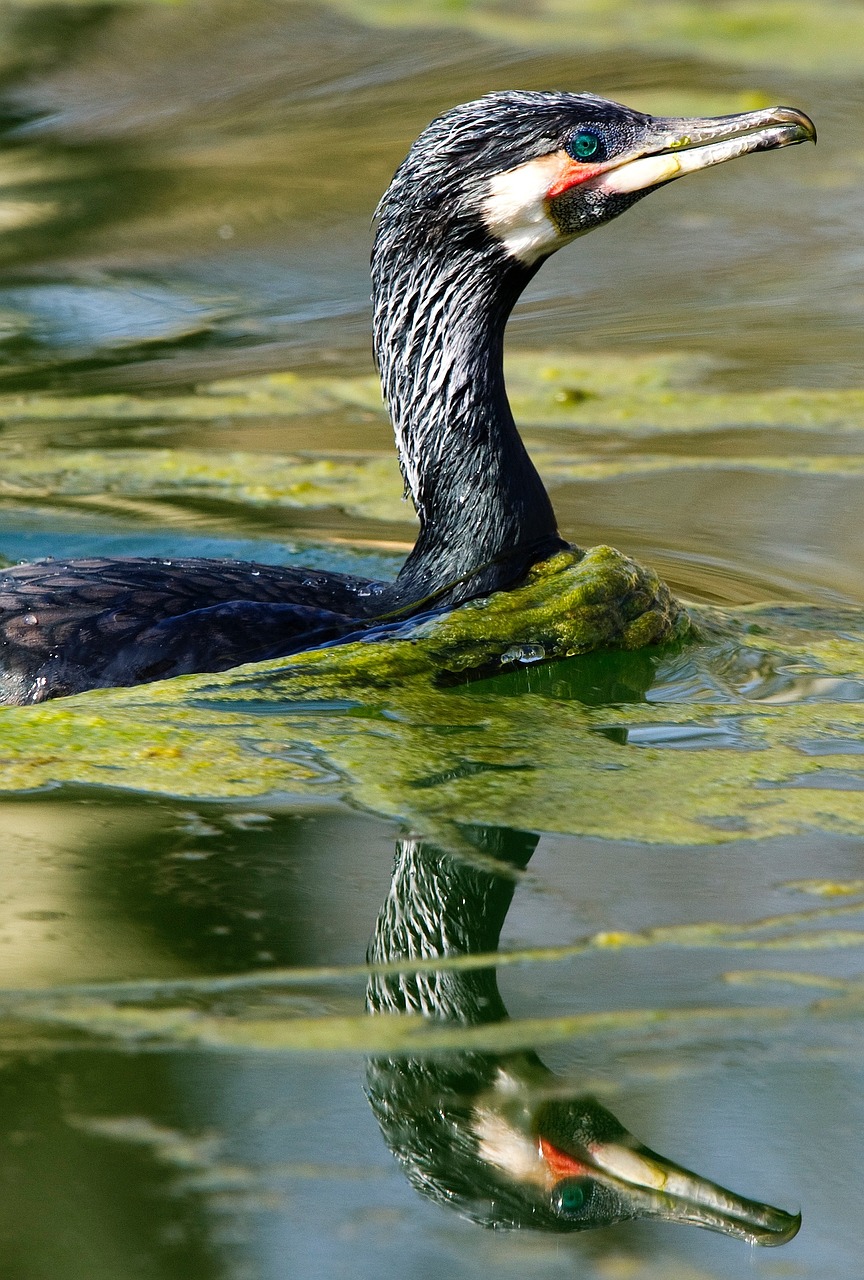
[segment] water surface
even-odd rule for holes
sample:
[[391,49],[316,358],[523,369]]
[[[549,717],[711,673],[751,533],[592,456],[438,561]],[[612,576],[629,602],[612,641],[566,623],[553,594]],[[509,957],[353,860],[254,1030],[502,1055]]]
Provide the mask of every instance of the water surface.
[[[448,6],[413,28],[396,5],[223,4],[4,7],[0,316],[0,554],[9,562],[52,554],[233,555],[391,575],[414,535],[370,367],[367,261],[373,208],[418,129],[446,105],[500,87],[590,89],[660,113],[710,113],[790,101],[817,119],[820,147],[752,158],[672,186],[545,267],[509,328],[514,405],[568,536],[584,546],[606,541],[655,566],[680,594],[716,607],[717,636],[703,649],[536,664],[456,688],[364,691],[333,670],[294,689],[265,674],[125,696],[90,695],[42,715],[4,711],[3,790],[2,1275],[7,1277],[518,1276],[640,1280],[756,1276],[858,1277],[862,920],[861,420],[861,86],[838,32],[849,7],[828,5],[818,41],[799,7],[767,34],[726,5],[714,25],[683,6],[652,37],[634,5],[629,39],[598,5]],[[410,1053],[364,1013],[365,949],[388,888],[396,843],[414,835],[470,864],[476,828],[540,835],[502,927],[500,981],[509,1053],[536,1049],[574,1095],[592,1094],[653,1149],[747,1196],[804,1213],[801,1235],[777,1253],[679,1226],[641,1222],[574,1236],[490,1233],[416,1194],[387,1149],[363,1092],[369,1056]],[[566,1020],[624,1011],[614,1031]],[[634,1015],[667,1012],[652,1028]]]

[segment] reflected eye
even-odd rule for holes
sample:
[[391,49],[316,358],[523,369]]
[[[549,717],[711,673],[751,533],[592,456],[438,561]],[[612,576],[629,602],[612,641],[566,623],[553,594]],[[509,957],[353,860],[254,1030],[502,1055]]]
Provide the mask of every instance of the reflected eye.
[[566,1214],[575,1214],[582,1208],[586,1200],[587,1188],[586,1183],[577,1179],[568,1179],[559,1185],[557,1192],[557,1204],[559,1212]]
[[582,161],[592,159],[602,159],[602,143],[597,134],[589,130],[580,130],[573,135],[567,144],[566,149],[573,158]]

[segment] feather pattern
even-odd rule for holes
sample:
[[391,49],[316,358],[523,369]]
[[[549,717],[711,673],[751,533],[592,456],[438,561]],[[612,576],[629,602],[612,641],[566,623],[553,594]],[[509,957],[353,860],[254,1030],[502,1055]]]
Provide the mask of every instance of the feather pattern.
[[[392,622],[432,607],[447,607],[518,584],[531,565],[562,548],[551,503],[515,427],[504,385],[502,337],[516,299],[548,254],[581,233],[612,219],[645,193],[619,175],[607,192],[587,181],[551,202],[553,176],[577,128],[600,130],[609,155],[631,155],[635,146],[666,147],[674,124],[709,137],[711,122],[658,121],[592,95],[503,91],[457,107],[432,122],[411,149],[380,204],[372,262],[375,355],[392,420],[402,473],[421,525],[417,542],[394,582],[387,585],[308,570],[205,560],[92,559],[23,565],[0,574],[0,702],[24,703],[107,685],[127,685],[194,671],[211,671],[287,654],[382,624],[371,636],[378,639]],[[816,136],[801,113],[779,108],[742,117],[746,125],[776,121],[786,142]],[[731,156],[728,147],[705,164]]]

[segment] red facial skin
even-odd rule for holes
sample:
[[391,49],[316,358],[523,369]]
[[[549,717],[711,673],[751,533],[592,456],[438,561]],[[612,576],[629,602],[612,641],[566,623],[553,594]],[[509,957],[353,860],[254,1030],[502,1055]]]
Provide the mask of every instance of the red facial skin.
[[539,1140],[540,1150],[552,1176],[553,1184],[567,1178],[591,1176],[591,1169],[566,1153],[562,1152],[541,1136]]
[[546,199],[550,200],[602,173],[609,166],[604,164],[591,164],[574,161],[563,152],[563,159],[562,167],[555,181],[546,193]]

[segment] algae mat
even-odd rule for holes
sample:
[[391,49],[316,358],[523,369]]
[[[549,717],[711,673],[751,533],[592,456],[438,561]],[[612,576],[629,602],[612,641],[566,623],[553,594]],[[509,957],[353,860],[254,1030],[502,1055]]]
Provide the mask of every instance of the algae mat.
[[[154,519],[198,519],[202,508],[214,513],[221,507],[253,513],[337,509],[359,519],[405,525],[414,522],[391,447],[340,454],[304,449],[301,453],[276,455],[252,449],[219,449],[227,431],[242,444],[245,434],[276,422],[314,441],[318,421],[334,413],[356,421],[358,442],[371,420],[386,430],[386,413],[375,376],[323,377],[283,374],[218,381],[200,386],[193,394],[165,396],[105,395],[88,396],[0,395],[1,501],[16,504],[114,510]],[[606,352],[583,357],[553,352],[515,353],[506,361],[510,400],[548,487],[669,472],[735,470],[858,478],[864,470],[864,389],[811,391],[795,387],[759,392],[723,392],[710,385],[715,366],[710,357],[677,353],[621,357]],[[212,433],[214,448],[136,447],[139,432],[158,432],[161,440],[192,426]],[[69,447],[69,437],[84,429],[89,436],[110,433],[112,447]]]
[[[9,792],[75,781],[183,796],[236,797],[282,792],[308,800],[339,799],[406,822],[453,847],[460,822],[477,822],[653,841],[717,841],[818,828],[863,832],[864,614],[851,608],[776,607],[732,612],[692,611],[700,643],[668,644],[685,633],[667,597],[659,603],[657,578],[600,548],[579,564],[564,560],[520,590],[399,631],[383,643],[344,646],[218,676],[191,677],[138,690],[97,692],[43,707],[0,711],[0,786]],[[275,375],[207,384],[184,397],[0,397],[5,469],[0,494],[15,504],[137,504],[136,512],[152,518],[166,502],[181,512],[220,502],[236,509],[337,507],[363,520],[406,522],[396,461],[380,454],[281,457],[157,448],[62,449],[54,439],[72,423],[125,428],[218,421],[242,434],[244,423],[274,420],[311,426],[323,412],[385,419],[375,379]],[[574,357],[547,352],[512,356],[507,374],[517,418],[541,435],[534,451],[549,485],[664,468],[737,466],[857,476],[863,463],[864,393],[791,389],[743,395],[712,389],[712,360],[686,355]],[[584,655],[595,648],[635,650],[664,641],[664,650]],[[556,447],[557,433],[567,434],[567,453]],[[742,443],[730,457],[730,433]],[[604,441],[613,429],[617,453]]]
[[[458,823],[473,822],[654,841],[714,841],[815,829],[861,832],[864,748],[864,613],[853,608],[782,606],[728,611],[690,610],[701,639],[682,643],[684,627],[655,578],[609,550],[597,549],[579,563],[565,557],[518,591],[392,633],[383,643],[342,646],[217,676],[187,678],[132,691],[97,692],[37,708],[0,710],[0,788],[14,792],[70,781],[192,797],[247,797],[277,792],[316,801],[343,799],[459,845]],[[224,503],[234,510],[337,507],[359,518],[403,524],[409,517],[392,454],[274,456],[155,448],[69,449],[56,438],[71,428],[172,429],[188,421],[228,423],[240,439],[245,425],[261,421],[313,423],[332,412],[385,420],[374,378],[275,376],[214,382],[182,396],[0,396],[4,470],[0,494],[17,505],[119,505],[128,516],[154,518],[166,503],[183,513]],[[515,354],[508,366],[516,417],[541,436],[533,448],[549,485],[652,470],[740,466],[787,472],[861,474],[864,392],[787,389],[746,395],[713,390],[711,359],[677,354],[623,359],[610,354],[580,358],[549,352]],[[567,434],[567,453],[554,445],[557,433]],[[742,443],[730,458],[729,433]]]
[[[561,585],[578,565],[547,577],[551,605],[521,610],[517,593],[470,607],[407,629],[380,644],[356,643],[215,676],[188,677],[134,690],[100,691],[35,707],[0,710],[0,788],[10,792],[72,781],[186,797],[250,797],[278,792],[318,803],[338,799],[401,820],[450,847],[460,847],[459,824],[469,822],[650,841],[703,843],[816,829],[860,833],[864,811],[864,613],[791,606],[738,611],[693,610],[702,639],[654,649],[577,656],[545,666],[534,665],[551,645],[566,643],[566,625],[594,626],[598,615],[574,609]],[[615,555],[600,548],[585,558],[602,579]],[[466,673],[496,669],[504,672],[494,680],[467,681]]]

